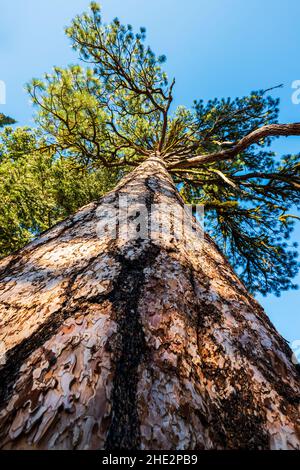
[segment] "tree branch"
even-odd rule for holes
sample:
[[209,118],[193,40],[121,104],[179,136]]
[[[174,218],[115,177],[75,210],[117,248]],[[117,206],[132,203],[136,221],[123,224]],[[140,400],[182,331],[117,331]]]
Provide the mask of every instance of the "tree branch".
[[173,88],[175,84],[175,80],[174,78],[170,87],[167,103],[165,110],[163,112],[163,123],[161,137],[158,148],[158,151],[161,152],[163,147],[167,131],[168,123],[168,114],[171,104],[173,100],[173,96],[172,94]]
[[200,155],[186,159],[174,161],[168,165],[170,168],[175,167],[187,168],[196,166],[201,164],[233,159],[238,154],[250,146],[265,138],[272,136],[285,136],[300,135],[300,123],[290,123],[288,124],[270,124],[257,129],[243,138],[230,149],[205,155]]

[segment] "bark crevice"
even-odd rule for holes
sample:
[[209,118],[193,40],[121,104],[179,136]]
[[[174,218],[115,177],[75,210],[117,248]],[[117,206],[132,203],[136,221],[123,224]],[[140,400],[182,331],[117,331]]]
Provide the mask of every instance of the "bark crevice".
[[[121,271],[116,281],[115,288],[109,297],[115,311],[115,319],[118,325],[118,331],[114,346],[117,351],[117,357],[114,372],[113,388],[111,400],[112,405],[111,422],[106,441],[105,448],[109,450],[120,449],[140,449],[140,424],[137,407],[138,368],[147,355],[147,346],[143,329],[139,316],[138,309],[141,293],[145,281],[144,269],[152,266],[160,250],[151,243],[147,250],[143,251],[141,256],[136,259],[129,259],[120,254],[114,255],[121,266]],[[135,248],[139,247],[138,239]]]

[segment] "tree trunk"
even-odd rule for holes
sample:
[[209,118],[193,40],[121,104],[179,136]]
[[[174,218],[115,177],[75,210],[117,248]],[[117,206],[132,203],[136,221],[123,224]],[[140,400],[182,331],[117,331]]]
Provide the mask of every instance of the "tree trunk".
[[[278,334],[260,306],[248,293],[212,240],[194,224],[182,224],[183,203],[162,160],[153,156],[121,181],[117,188],[96,203],[92,203],[41,236],[18,253],[0,262],[0,339],[3,349],[0,383],[0,449],[232,449],[300,449],[299,390],[298,373],[291,360],[292,353],[284,339]],[[129,198],[127,216],[129,227],[126,233],[124,210],[120,213],[117,225],[114,214],[121,200],[124,207],[125,196]],[[150,218],[144,232],[145,208]],[[139,228],[139,238],[131,236]]]

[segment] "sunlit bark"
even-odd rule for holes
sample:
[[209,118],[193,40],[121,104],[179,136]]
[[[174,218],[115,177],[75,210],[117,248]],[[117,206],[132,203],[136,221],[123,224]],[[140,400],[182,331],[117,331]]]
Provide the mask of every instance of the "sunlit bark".
[[[114,221],[112,215],[121,198],[128,196],[130,200],[128,216],[133,228],[143,208],[155,219],[158,209],[163,225],[170,221],[166,208],[171,207],[182,213],[182,202],[162,161],[156,157],[151,157],[122,181],[115,190],[44,234],[18,253],[0,262],[0,338],[7,351],[0,366],[0,448],[7,449],[202,449],[245,448],[300,449],[298,372],[291,361],[291,351],[282,337],[278,334],[260,306],[247,292],[211,239],[198,228],[187,226],[179,238],[175,235],[178,219],[172,217],[171,234],[159,232],[159,225],[148,225],[149,237],[143,240],[123,236],[121,222],[116,228],[116,238],[110,231]],[[108,231],[103,232],[104,224],[109,221]]]

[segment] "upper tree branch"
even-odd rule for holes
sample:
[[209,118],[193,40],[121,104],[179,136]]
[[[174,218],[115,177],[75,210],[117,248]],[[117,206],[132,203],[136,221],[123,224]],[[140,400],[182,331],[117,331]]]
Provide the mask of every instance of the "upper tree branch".
[[163,147],[167,131],[168,125],[168,114],[171,104],[173,100],[173,96],[172,94],[173,88],[175,84],[175,80],[174,78],[170,87],[167,103],[165,110],[163,112],[163,123],[161,136],[158,148],[158,151],[161,152]]
[[250,133],[233,146],[232,148],[217,152],[205,155],[200,155],[189,158],[188,159],[173,161],[169,165],[170,168],[177,167],[183,168],[194,167],[205,163],[209,163],[231,159],[250,146],[265,138],[272,136],[285,136],[300,135],[300,123],[292,123],[288,124],[274,124],[266,125]]

